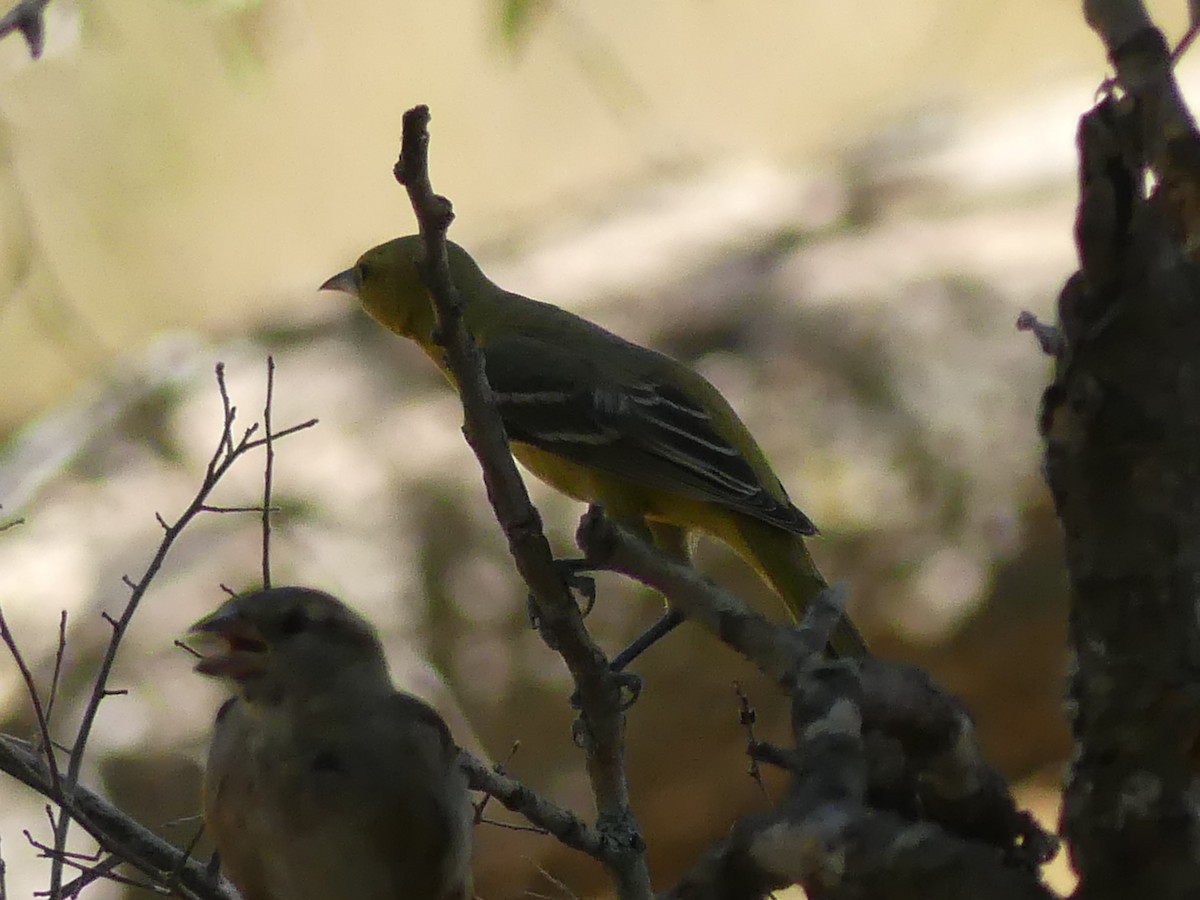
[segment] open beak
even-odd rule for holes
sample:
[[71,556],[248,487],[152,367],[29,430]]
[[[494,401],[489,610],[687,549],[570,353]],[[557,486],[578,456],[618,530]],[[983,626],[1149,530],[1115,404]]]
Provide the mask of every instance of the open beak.
[[326,280],[318,289],[324,291],[328,290],[341,292],[358,297],[361,287],[361,276],[357,266],[339,273]]
[[216,648],[211,652],[202,652],[202,659],[195,665],[195,671],[201,674],[241,681],[260,676],[265,673],[269,648],[257,627],[242,616],[231,601],[197,622],[189,630],[189,634],[200,636],[202,645],[208,643],[209,638],[215,639]]

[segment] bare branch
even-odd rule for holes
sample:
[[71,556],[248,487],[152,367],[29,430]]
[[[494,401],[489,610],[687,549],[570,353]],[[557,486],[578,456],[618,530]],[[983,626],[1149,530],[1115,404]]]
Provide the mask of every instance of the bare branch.
[[1200,632],[1195,611],[1200,571],[1200,386],[1195,377],[1195,348],[1200,340],[1200,282],[1196,262],[1200,238],[1200,139],[1173,74],[1165,40],[1138,0],[1087,0],[1086,17],[1103,41],[1116,71],[1116,87],[1079,120],[1079,194],[1075,232],[1080,265],[1058,297],[1058,319],[1067,349],[1043,395],[1040,425],[1045,444],[1044,471],[1062,524],[1071,595],[1069,638],[1074,652],[1066,690],[1075,746],[1063,796],[1062,830],[1081,880],[1080,894],[1091,898],[1200,896],[1200,867],[1196,847],[1180,837],[1200,828],[1196,791],[1195,746],[1200,727],[1200,694],[1194,689]]
[[1065,351],[1064,339],[1058,329],[1053,326],[1044,324],[1031,312],[1023,309],[1016,322],[1016,330],[1032,332],[1042,352],[1049,356],[1060,357]]
[[[748,696],[744,691],[741,684],[735,681],[733,686],[738,704],[739,722],[746,731],[748,749],[761,745],[756,738],[754,726],[757,720],[757,714]],[[750,765],[748,773],[759,789],[765,799],[769,799],[769,794],[762,776],[759,764],[759,758],[750,752]]]
[[874,757],[878,753],[858,709],[870,710],[869,685],[857,675],[858,661],[843,661],[814,667],[796,685],[793,706],[794,752],[769,751],[773,762],[787,766],[795,776],[787,796],[772,812],[738,821],[729,839],[711,851],[666,897],[749,900],[797,882],[811,895],[829,899],[870,897],[876,900],[914,900],[918,897],[1049,900],[1055,896],[1036,876],[1043,848],[1025,855],[1020,845],[998,846],[983,833],[965,836],[939,824],[916,805],[905,814],[880,807]]
[[[597,568],[620,573],[639,581],[671,599],[672,605],[684,612],[688,621],[705,628],[755,664],[771,678],[784,686],[790,682],[798,658],[823,651],[825,643],[819,636],[789,629],[772,622],[753,610],[738,597],[720,587],[689,565],[673,560],[604,517],[601,509],[594,507],[582,518],[576,537],[590,564]],[[822,605],[814,602],[812,609]]]
[[460,765],[467,774],[470,787],[498,800],[509,810],[522,816],[538,828],[553,836],[565,845],[584,853],[602,862],[610,862],[612,849],[605,836],[589,827],[573,813],[541,797],[525,785],[490,766],[466,751],[460,751]]
[[1193,253],[1200,249],[1200,134],[1173,73],[1174,59],[1163,35],[1154,24],[1141,0],[1084,0],[1085,19],[1102,39],[1116,72],[1116,83],[1132,102],[1132,117],[1123,128],[1128,143],[1136,146],[1158,179],[1157,197],[1164,205],[1185,249]]
[[32,57],[36,59],[40,57],[44,46],[44,9],[50,0],[20,0],[0,20],[0,40],[13,32],[20,32],[26,41]]
[[[98,795],[80,784],[70,788],[64,786],[65,793],[60,800],[64,819],[68,815],[80,824],[104,851],[119,857],[152,877],[157,876],[184,896],[201,900],[237,900],[233,890],[198,861],[187,858],[183,852],[144,827]],[[33,746],[10,736],[0,734],[0,768],[43,796],[50,796],[52,785],[49,769]]]
[[263,415],[266,457],[264,467],[264,483],[263,500],[261,508],[262,522],[262,586],[268,589],[271,585],[270,557],[271,515],[272,509],[271,502],[274,453],[271,416],[273,399],[275,363],[270,354],[267,358],[267,377],[266,396]]
[[[61,795],[62,784],[53,742],[50,732],[49,704],[44,706],[30,670],[10,629],[2,607],[0,607],[0,638],[6,646],[19,670],[37,720],[41,747],[47,763],[52,791],[48,796],[53,800]],[[57,664],[55,679],[57,681]]]
[[484,372],[483,357],[462,324],[460,303],[449,266],[445,235],[454,215],[449,201],[433,192],[428,173],[429,109],[421,105],[405,113],[401,155],[394,170],[398,181],[406,187],[425,242],[423,276],[434,301],[437,318],[437,340],[444,346],[448,365],[457,382],[464,409],[464,433],[480,463],[488,493],[520,573],[530,587],[543,639],[563,658],[577,686],[580,703],[582,743],[587,754],[587,768],[599,814],[598,829],[611,846],[604,860],[621,900],[645,900],[651,893],[643,842],[629,806],[629,792],[623,757],[624,737],[622,678],[610,670],[605,656],[584,628],[580,613],[560,570],[556,568],[536,510],[533,506],[510,453],[502,423]]
[[110,856],[90,869],[81,873],[78,877],[64,884],[62,890],[62,896],[67,897],[76,897],[89,885],[107,876],[108,872],[120,865],[123,861],[114,856]]
[[52,720],[53,709],[58,693],[63,661],[67,644],[66,629],[68,616],[66,609],[60,611],[60,617],[56,650],[49,695],[46,705],[46,719],[48,723]]
[[191,655],[198,660],[205,658],[202,654],[181,640],[177,639],[173,641],[173,646],[183,650]]
[[[319,423],[319,419],[314,418],[274,433],[271,438],[273,442],[302,431],[313,427]],[[254,449],[267,443],[266,438],[248,442],[244,449],[249,450]]]

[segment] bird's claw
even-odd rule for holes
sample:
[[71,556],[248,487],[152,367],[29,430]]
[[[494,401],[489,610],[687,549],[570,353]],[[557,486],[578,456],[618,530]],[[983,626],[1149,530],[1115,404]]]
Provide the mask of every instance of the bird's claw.
[[[581,599],[581,617],[587,617],[594,607],[597,595],[595,579],[591,576],[580,573],[589,571],[587,559],[557,559],[552,562],[563,580],[564,584],[573,596]],[[527,614],[530,625],[535,631],[539,628],[539,617],[536,601],[531,593],[527,597]]]
[[[618,711],[623,713],[632,707],[639,699],[643,685],[643,679],[637,674],[610,670],[609,675],[618,692]],[[578,690],[570,696],[569,701],[572,708],[578,710],[583,707]],[[581,733],[585,730],[581,718],[577,719],[573,727],[573,733],[578,744]]]
[[620,693],[620,710],[624,712],[631,708],[639,699],[644,682],[640,675],[629,672],[611,672]]
[[583,574],[591,571],[591,565],[587,559],[579,558],[570,559],[555,559],[555,564],[565,584],[574,596],[582,599],[581,615],[586,618],[594,607],[597,594],[595,580],[591,575]]

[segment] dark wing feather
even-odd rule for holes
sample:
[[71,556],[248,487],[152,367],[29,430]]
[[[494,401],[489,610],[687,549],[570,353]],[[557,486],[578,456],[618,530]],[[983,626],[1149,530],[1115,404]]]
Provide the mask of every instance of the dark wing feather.
[[464,900],[471,895],[471,841],[473,824],[465,777],[458,767],[458,750],[444,721],[438,713],[419,699],[398,691],[386,700],[381,716],[375,720],[374,746],[366,748],[365,764],[372,773],[390,772],[390,779],[373,787],[377,795],[390,789],[395,795],[382,805],[383,818],[372,831],[379,836],[379,854],[390,861],[397,883],[406,887],[404,896],[426,900]]
[[769,494],[749,462],[716,429],[709,413],[683,390],[661,380],[642,378],[621,382],[605,375],[594,362],[562,348],[527,338],[509,338],[489,343],[484,350],[487,374],[510,438],[642,485],[725,506],[798,534],[814,534],[815,526],[798,508]]

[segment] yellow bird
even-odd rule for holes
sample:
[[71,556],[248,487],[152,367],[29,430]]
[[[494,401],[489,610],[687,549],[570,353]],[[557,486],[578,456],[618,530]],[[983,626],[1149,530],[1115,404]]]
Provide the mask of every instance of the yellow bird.
[[[688,533],[701,532],[721,539],[752,565],[781,598],[795,621],[825,583],[807,551],[802,538],[817,533],[811,521],[792,503],[757,442],[719,391],[693,369],[660,353],[631,343],[568,311],[505,290],[491,282],[464,248],[448,241],[450,271],[463,303],[463,321],[484,352],[487,374],[515,456],[535,476],[576,500],[599,504],[613,520],[638,528],[668,554],[686,559]],[[357,296],[367,313],[388,329],[417,343],[454,383],[441,348],[434,342],[435,312],[419,271],[424,252],[421,237],[411,234],[364,252],[354,267],[329,278],[321,287]],[[866,655],[865,642],[845,616],[829,642],[835,654]]]
[[219,640],[220,650],[204,655],[195,670],[227,681],[236,693],[218,712],[204,778],[204,821],[217,846],[223,870],[246,900],[468,900],[472,896],[471,855],[472,809],[457,749],[442,718],[427,704],[392,687],[383,650],[373,627],[337,599],[322,592],[296,586],[255,591],[231,599],[191,628],[195,634]]

